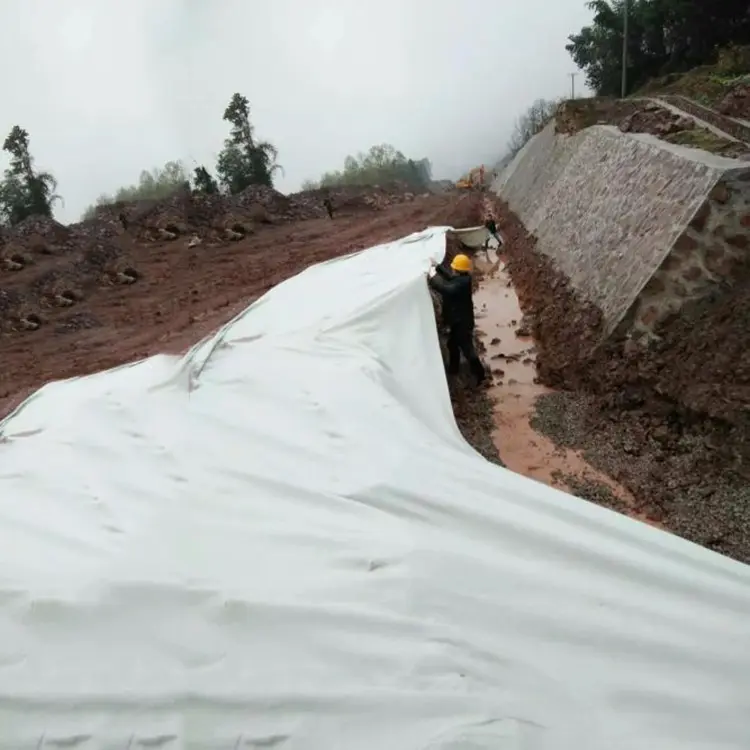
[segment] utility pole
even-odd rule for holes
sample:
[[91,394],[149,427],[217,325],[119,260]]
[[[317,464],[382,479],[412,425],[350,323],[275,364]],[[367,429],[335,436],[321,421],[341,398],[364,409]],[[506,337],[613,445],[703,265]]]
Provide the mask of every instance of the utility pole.
[[569,75],[571,79],[571,99],[574,100],[575,98],[575,77],[579,74],[574,72],[575,73],[570,73]]
[[621,93],[621,98],[625,98],[627,94],[627,75],[628,53],[628,8],[629,0],[624,0],[623,7],[623,36],[622,59],[622,70]]

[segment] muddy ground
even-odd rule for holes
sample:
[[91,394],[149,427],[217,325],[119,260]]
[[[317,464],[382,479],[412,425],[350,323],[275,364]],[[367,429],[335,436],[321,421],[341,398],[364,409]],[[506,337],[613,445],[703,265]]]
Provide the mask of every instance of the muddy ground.
[[[637,513],[690,540],[746,562],[750,562],[750,328],[750,280],[692,307],[661,331],[662,343],[647,350],[631,349],[617,340],[597,349],[601,320],[598,310],[580,301],[546,257],[535,251],[534,240],[502,202],[495,203],[499,226],[507,238],[508,268],[537,345],[538,382],[554,390],[538,399],[532,425],[559,445],[580,449],[588,462],[625,487],[635,496]],[[621,502],[604,497],[601,502],[623,512]]]
[[[223,324],[266,291],[309,265],[397,238],[432,225],[472,226],[478,219],[478,201],[474,195],[428,195],[386,205],[365,201],[338,213],[334,219],[321,218],[293,221],[283,214],[267,222],[257,222],[244,237],[234,241],[219,238],[212,229],[209,239],[191,248],[193,236],[209,233],[202,221],[191,222],[191,211],[170,218],[166,225],[181,230],[176,239],[167,239],[136,218],[124,231],[119,225],[94,232],[90,226],[67,228],[49,221],[35,221],[4,234],[0,257],[12,260],[0,268],[0,414],[4,414],[30,392],[50,380],[87,374],[161,352],[182,352]],[[13,256],[25,261],[19,269],[12,266]]]

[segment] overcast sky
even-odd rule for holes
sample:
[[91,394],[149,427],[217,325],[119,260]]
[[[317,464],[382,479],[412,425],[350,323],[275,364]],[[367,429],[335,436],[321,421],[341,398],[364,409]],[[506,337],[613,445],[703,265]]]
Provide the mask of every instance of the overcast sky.
[[468,166],[500,157],[516,116],[535,99],[566,95],[574,67],[564,48],[568,36],[590,20],[583,0],[190,0],[1,0],[0,5],[0,51],[3,73],[0,83],[0,135],[17,123],[28,130],[37,166],[54,172],[66,204],[57,208],[58,219],[73,222],[98,195],[137,181],[140,170],[181,158],[191,170],[199,162],[212,167],[227,131],[222,111],[235,90],[248,97],[257,134],[276,143],[286,173],[276,186],[284,192],[297,190],[303,180],[341,166],[345,157],[377,143],[391,143],[412,158],[430,157],[436,177],[452,177]]

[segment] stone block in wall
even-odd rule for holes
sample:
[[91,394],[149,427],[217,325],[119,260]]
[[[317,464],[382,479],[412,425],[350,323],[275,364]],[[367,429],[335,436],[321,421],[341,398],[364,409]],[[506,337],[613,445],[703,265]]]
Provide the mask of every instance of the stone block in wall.
[[626,325],[620,328],[620,332],[629,333],[635,338],[650,340],[657,335],[658,326],[680,311],[685,304],[701,299],[713,293],[719,285],[731,284],[750,264],[750,172],[750,168],[741,168],[726,173],[712,188],[687,227],[676,240],[667,256],[634,302],[631,309],[625,317]]
[[[745,244],[750,242],[743,220],[750,227],[750,205],[744,210],[746,188],[737,188],[750,173],[745,163],[670,144],[647,135],[623,133],[609,126],[594,126],[572,136],[555,135],[553,123],[528,143],[493,187],[537,238],[537,248],[552,259],[582,296],[602,309],[606,336],[623,322],[644,319],[643,329],[651,331],[660,321],[715,282],[714,278],[736,262]],[[668,272],[661,268],[675,252],[669,263],[680,267]]]

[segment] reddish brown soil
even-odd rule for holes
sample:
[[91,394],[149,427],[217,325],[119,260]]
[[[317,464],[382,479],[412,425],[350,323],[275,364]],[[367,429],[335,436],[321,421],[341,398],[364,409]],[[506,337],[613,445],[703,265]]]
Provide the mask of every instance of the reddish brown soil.
[[[608,98],[591,98],[562,102],[555,115],[557,133],[572,134],[595,124],[615,125],[624,132],[650,134],[669,142],[702,148],[732,158],[748,158],[750,150],[747,145],[724,138],[700,126],[690,116],[678,114],[653,102],[636,99],[621,100]],[[743,126],[710,109],[703,108],[681,97],[662,97],[682,110],[742,140]]]
[[717,110],[722,114],[728,116],[746,120],[750,120],[750,84],[746,83],[739,83],[731,89],[717,106]]
[[538,381],[566,393],[542,398],[541,419],[560,444],[583,448],[588,459],[630,490],[640,502],[639,510],[678,534],[746,561],[750,561],[750,270],[733,288],[718,291],[714,298],[689,307],[660,330],[661,344],[646,350],[616,340],[596,349],[601,323],[600,311],[580,299],[571,289],[566,278],[535,247],[535,241],[505,205],[498,201],[495,207],[499,227],[507,239],[508,268],[537,345]]
[[[222,199],[183,195],[164,205],[122,206],[107,210],[95,221],[67,228],[48,220],[32,219],[0,237],[0,291],[0,414],[5,414],[30,392],[48,381],[90,373],[160,352],[180,352],[207,335],[269,289],[312,264],[435,225],[469,226],[478,223],[479,199],[472,195],[388,195],[384,190],[360,191],[349,200],[334,194],[335,219],[308,217],[325,215],[318,196],[271,196],[266,206],[256,195],[250,202],[235,201],[230,207],[218,205]],[[246,235],[228,242],[223,226]],[[187,247],[194,234],[204,240],[198,246]],[[126,232],[120,227],[119,213],[125,213]],[[164,231],[176,233],[176,239],[166,241]]]

